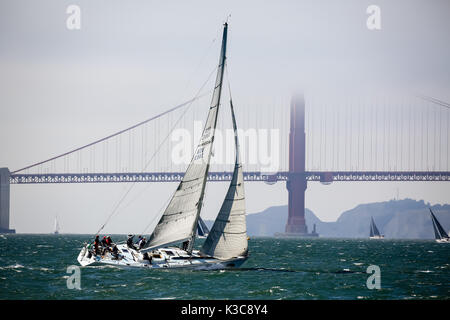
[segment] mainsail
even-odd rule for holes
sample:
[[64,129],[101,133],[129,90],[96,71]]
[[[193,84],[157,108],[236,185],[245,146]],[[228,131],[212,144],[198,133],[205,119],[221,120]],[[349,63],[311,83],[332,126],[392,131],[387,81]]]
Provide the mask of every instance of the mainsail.
[[371,217],[370,235],[370,237],[376,236],[380,236],[380,233],[374,222],[373,217]]
[[445,231],[435,216],[431,210],[429,208],[432,219],[433,226],[435,234],[435,238],[438,239],[449,238],[448,234]]
[[226,55],[227,30],[228,26],[226,22],[224,26],[221,50],[218,69],[211,103],[208,115],[199,144],[181,182],[180,183],[156,227],[150,237],[148,246],[142,252],[155,248],[181,241],[190,240],[189,251],[191,251],[203,200],[208,172],[218,113],[219,109]]
[[234,131],[236,156],[234,170],[231,182],[227,193],[219,213],[201,250],[203,254],[215,257],[221,259],[228,259],[234,257],[247,255],[248,247],[248,243],[246,229],[245,204],[244,183],[242,167],[240,161],[238,137],[236,122],[232,102],[230,99],[230,104]]

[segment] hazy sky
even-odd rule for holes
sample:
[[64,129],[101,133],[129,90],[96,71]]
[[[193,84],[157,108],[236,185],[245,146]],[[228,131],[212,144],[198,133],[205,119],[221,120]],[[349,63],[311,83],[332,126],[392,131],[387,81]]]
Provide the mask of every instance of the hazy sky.
[[[260,105],[270,105],[269,101],[289,101],[291,93],[301,91],[312,101],[323,101],[328,105],[343,106],[345,102],[333,102],[337,92],[345,96],[377,92],[410,94],[421,93],[450,102],[450,22],[448,18],[450,2],[446,1],[136,1],[31,1],[1,0],[0,8],[0,166],[14,170],[90,142],[148,118],[193,96],[217,63],[223,22],[231,13],[228,61],[234,101],[256,114]],[[55,214],[60,216],[61,232],[95,232],[127,188],[127,184],[11,185],[11,227],[20,232],[51,232]],[[329,186],[313,183],[308,184],[306,205],[322,220],[333,221],[344,211],[360,203],[389,200],[398,195],[438,203],[449,203],[450,183],[393,183],[335,183]],[[175,184],[160,184],[137,185],[129,200],[130,204],[111,223],[108,232],[141,232],[163,206],[175,188]],[[248,213],[258,212],[270,206],[287,204],[287,194],[284,182],[270,186],[259,183],[247,183],[246,188]],[[212,219],[220,206],[227,184],[218,183],[207,186],[209,196],[202,216]],[[66,8],[73,3],[81,8],[81,30],[68,30]],[[366,25],[368,5],[377,5],[381,10],[381,30],[369,30]],[[449,108],[432,114],[448,120]],[[445,150],[449,146],[448,139],[439,141]],[[447,134],[449,121],[445,119],[443,132]],[[445,166],[448,161],[444,152],[440,160]],[[260,116],[270,122],[270,114]]]

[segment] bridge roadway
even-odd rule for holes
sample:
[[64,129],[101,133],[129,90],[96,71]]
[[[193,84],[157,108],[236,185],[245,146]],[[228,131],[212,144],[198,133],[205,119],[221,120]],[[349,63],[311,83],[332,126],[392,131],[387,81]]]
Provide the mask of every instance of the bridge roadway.
[[[31,184],[54,183],[105,183],[128,182],[176,182],[181,180],[184,174],[183,172],[140,172],[135,173],[58,173],[36,174],[10,174],[10,184]],[[446,171],[435,172],[413,171],[395,171],[397,172],[367,171],[362,172],[354,171],[339,171],[335,172],[315,171],[308,171],[304,173],[297,173],[300,175],[305,175],[307,181],[316,181],[324,183],[351,181],[450,181],[450,172]],[[285,171],[273,174],[269,173],[248,171],[244,173],[244,180],[251,182],[259,182],[274,183],[280,181],[286,181],[295,174]],[[207,180],[212,182],[231,181],[232,172],[210,172]]]

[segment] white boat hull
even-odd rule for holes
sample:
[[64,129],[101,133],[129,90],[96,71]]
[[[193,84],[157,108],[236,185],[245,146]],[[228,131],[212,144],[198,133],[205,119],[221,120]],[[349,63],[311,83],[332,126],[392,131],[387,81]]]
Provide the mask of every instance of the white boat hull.
[[241,266],[248,257],[235,257],[230,259],[224,260],[206,256],[201,256],[198,251],[193,251],[190,256],[186,251],[174,247],[166,248],[161,248],[149,253],[146,257],[137,250],[127,247],[125,243],[117,245],[118,251],[118,258],[113,257],[111,253],[107,252],[103,255],[94,255],[88,250],[86,246],[81,250],[77,259],[81,266],[100,265],[110,265],[122,267],[134,267],[158,269],[165,268],[180,268],[201,269],[212,270],[219,269],[236,268]]
[[450,238],[444,238],[440,239],[436,239],[436,242],[439,243],[450,243]]
[[368,238],[370,239],[384,239],[384,236],[382,235],[378,236],[372,236]]

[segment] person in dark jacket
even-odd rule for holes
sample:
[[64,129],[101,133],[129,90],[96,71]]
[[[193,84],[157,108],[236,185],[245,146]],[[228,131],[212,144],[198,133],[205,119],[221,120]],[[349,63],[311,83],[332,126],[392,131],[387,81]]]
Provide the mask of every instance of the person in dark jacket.
[[114,259],[118,259],[119,257],[118,249],[116,245],[115,244],[112,250],[112,254],[114,258]]
[[146,238],[144,236],[139,242],[139,249],[141,249],[145,246],[146,242]]
[[100,252],[100,248],[99,250],[100,242],[99,237],[97,234],[94,241],[94,251],[95,255],[99,254]]
[[144,260],[148,260],[151,265],[152,261],[152,255],[150,255],[146,252],[145,254],[144,252],[143,258]]
[[101,242],[102,250],[102,255],[103,255],[107,252],[109,248],[107,244],[107,241],[106,236],[104,236]]
[[132,235],[128,235],[127,244],[128,247],[134,249],[136,249],[134,245],[133,240],[134,236]]

